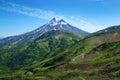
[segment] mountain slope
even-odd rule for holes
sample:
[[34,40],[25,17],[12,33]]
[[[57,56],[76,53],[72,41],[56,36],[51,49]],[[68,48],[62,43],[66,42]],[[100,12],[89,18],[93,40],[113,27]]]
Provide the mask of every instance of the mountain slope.
[[[63,56],[65,54],[68,59],[73,59],[70,61],[78,61],[85,58],[90,51],[96,47],[104,43],[113,42],[115,42],[120,41],[120,31],[115,31],[117,32],[110,32],[112,33],[107,32],[103,34],[104,33],[96,34],[98,35],[89,36],[83,39],[75,44],[74,45],[74,46],[69,47],[63,50],[63,52],[60,51],[59,53],[59,51],[53,54],[57,54],[56,55],[60,53],[62,53]],[[65,59],[67,59],[66,57]],[[94,58],[94,55],[93,56]]]
[[[39,74],[43,74],[44,76],[47,75],[54,77],[55,79],[56,80],[58,79],[61,80],[81,80],[79,79],[88,80],[119,80],[120,76],[119,74],[120,68],[120,64],[118,64],[119,59],[120,57],[119,52],[120,54],[120,45],[119,47],[120,41],[120,31],[115,31],[111,32],[108,32],[102,33],[95,35],[87,37],[84,39],[71,46],[68,47],[62,50],[57,50],[59,51],[54,52],[52,56],[48,57],[44,60],[41,62],[37,62],[32,65],[33,66],[26,67],[31,70],[31,69]],[[44,71],[48,73],[40,73],[40,71]],[[50,79],[53,80],[54,80],[54,79]]]
[[117,26],[112,26],[102,30],[101,30],[96,33],[102,33],[106,32],[119,31],[120,29],[120,25],[115,25]]
[[0,39],[0,44],[15,44],[24,43],[32,41],[36,39],[45,33],[52,30],[67,30],[75,33],[81,36],[82,37],[83,37],[89,34],[89,33],[79,29],[73,26],[66,22],[62,19],[53,18],[53,19],[46,24],[35,30],[21,35],[9,37],[5,38],[1,40]]
[[[0,68],[1,73],[0,78],[9,80],[10,79],[15,79],[22,80],[20,79],[26,80],[24,79],[33,80],[82,80],[119,80],[120,78],[120,66],[119,62],[120,58],[120,31],[116,29],[116,31],[104,32],[91,35],[85,38],[80,40],[79,36],[72,34],[74,33],[63,31],[56,31],[48,32],[44,34],[33,42],[32,42],[26,46],[20,46],[14,49],[9,49],[12,47],[10,46],[1,46],[1,56],[0,60],[5,59],[3,56],[7,56],[5,61],[11,61],[7,65],[8,67],[12,67],[12,69],[8,70],[7,69],[9,68],[5,68],[6,64],[4,67],[2,66],[4,62],[2,64]],[[4,51],[9,54],[8,52],[12,52],[9,59],[7,54],[3,55]],[[45,54],[40,54],[40,53],[44,53]],[[2,73],[4,72],[4,76]],[[6,69],[8,72],[5,71]],[[19,52],[14,52],[17,51]],[[23,63],[18,63],[21,62]],[[14,69],[13,67],[14,64]]]
[[53,51],[60,50],[58,49],[64,48],[79,41],[81,38],[75,34],[71,32],[63,30],[56,30],[54,31],[55,30],[48,32],[44,34],[40,37],[34,41],[30,43],[18,45],[10,46],[12,45],[5,45],[0,47],[0,56],[1,54],[0,58],[1,62],[0,64],[2,65],[6,65],[11,68],[16,68],[21,66],[19,65],[31,64],[35,61],[38,60],[36,61],[40,61],[42,60],[48,56],[50,56],[51,55]]

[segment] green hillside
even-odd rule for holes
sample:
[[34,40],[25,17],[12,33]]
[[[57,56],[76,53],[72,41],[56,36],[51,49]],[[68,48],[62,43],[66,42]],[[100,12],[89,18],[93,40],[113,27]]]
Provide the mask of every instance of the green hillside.
[[[2,74],[3,72],[7,73],[12,71],[14,70],[18,70],[24,67],[29,66],[37,62],[39,62],[46,58],[47,57],[52,56],[52,52],[57,51],[63,49],[68,46],[74,44],[74,43],[79,41],[81,38],[77,35],[71,32],[62,30],[57,30],[59,31],[51,31],[44,34],[33,42],[24,44],[16,45],[1,45],[0,48],[0,73]],[[44,39],[43,37],[44,35]]]
[[120,78],[120,62],[119,64],[120,56],[120,31],[116,31],[97,33],[93,34],[83,39],[73,33],[66,31],[52,31],[50,32],[44,34],[44,35],[37,39],[33,42],[25,44],[10,46],[12,45],[8,45],[0,46],[0,59],[1,61],[0,66],[0,79],[7,80],[119,80]]

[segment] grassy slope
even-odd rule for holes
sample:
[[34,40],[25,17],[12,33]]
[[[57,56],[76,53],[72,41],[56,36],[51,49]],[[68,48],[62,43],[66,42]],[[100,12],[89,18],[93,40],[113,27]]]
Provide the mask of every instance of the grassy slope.
[[[118,77],[113,77],[113,75],[116,76],[116,75],[118,76],[119,74],[119,70],[114,71],[109,74],[108,73],[110,72],[104,71],[106,66],[108,62],[112,62],[115,64],[111,64],[112,66],[116,65],[119,69],[119,64],[113,62],[115,61],[113,60],[118,61],[120,55],[117,53],[119,53],[119,49],[118,52],[115,52],[115,51],[120,48],[119,43],[120,38],[119,37],[119,32],[114,32],[112,33],[106,33],[92,36],[80,41],[79,43],[74,44],[74,46],[71,46],[65,49],[61,52],[61,51],[56,52],[56,54],[61,54],[56,56],[55,56],[50,59],[50,58],[43,61],[44,64],[41,63],[34,66],[34,68],[38,66],[39,65],[46,65],[43,67],[49,66],[51,66],[50,67],[54,65],[56,70],[56,68],[57,68],[57,71],[53,72],[57,74],[58,75],[52,76],[59,78],[61,80],[66,80],[71,78],[71,80],[79,80],[80,78],[88,80],[89,79],[91,79],[92,80],[93,78],[97,80],[97,79],[99,80],[101,78],[102,80],[106,80],[110,76],[110,78],[115,79],[119,79],[119,77],[117,78]],[[61,66],[56,65],[57,64],[61,62],[63,62]],[[72,59],[72,60],[69,64],[68,61]],[[102,66],[105,66],[100,69],[98,69]],[[111,56],[108,56],[108,54],[111,54]],[[52,75],[52,73],[49,73],[49,75]],[[47,73],[43,74],[46,75]],[[83,57],[80,56],[84,55],[83,56]],[[60,57],[63,56],[63,58]],[[100,51],[95,51],[98,50]],[[113,50],[112,52],[110,51]],[[96,54],[98,55],[93,55]],[[38,71],[39,73],[39,68]],[[57,67],[55,66],[59,66]],[[97,40],[99,41],[96,41]],[[53,64],[50,64],[51,63]],[[84,64],[85,63],[87,64]],[[69,68],[71,69],[68,69]],[[69,70],[66,70],[67,69]],[[111,69],[110,70],[111,72]],[[105,74],[107,75],[104,75]]]
[[[21,68],[28,67],[33,64],[41,62],[44,58],[51,56],[52,56],[52,52],[56,51],[61,50],[70,45],[76,43],[74,42],[78,42],[81,38],[75,34],[67,31],[62,30],[58,31],[52,31],[44,34],[44,36],[47,36],[43,38],[43,36],[42,36],[36,40],[34,42],[20,45],[12,45],[14,46],[8,45],[0,46],[0,56],[1,54],[0,59],[1,61],[0,66],[1,64],[0,69],[0,74],[1,74],[0,76],[1,80],[4,76],[6,80],[8,76],[8,79],[13,78],[11,77],[17,76],[17,77],[21,75],[22,78],[22,74],[24,78],[24,74],[26,70],[26,68],[24,69],[19,69]],[[17,69],[17,73],[16,71]]]
[[[64,47],[65,48],[54,50],[56,51],[51,52],[49,56],[47,56],[44,60],[40,61],[36,61],[34,62],[30,65],[23,67],[17,71],[12,71],[11,75],[10,76],[8,72],[8,76],[5,75],[5,77],[3,74],[2,78],[4,77],[9,79],[11,78],[15,80],[15,79],[24,80],[27,78],[31,79],[32,80],[36,79],[37,80],[119,80],[120,72],[120,66],[119,61],[120,57],[119,52],[120,54],[120,41],[120,35],[119,37],[120,32],[119,31],[117,32],[112,32],[97,34],[90,36],[76,43],[73,43],[73,45]],[[40,42],[38,41],[37,41],[38,43],[34,45],[36,45]],[[3,72],[2,69],[1,72]],[[44,41],[43,39],[43,41],[42,44]]]

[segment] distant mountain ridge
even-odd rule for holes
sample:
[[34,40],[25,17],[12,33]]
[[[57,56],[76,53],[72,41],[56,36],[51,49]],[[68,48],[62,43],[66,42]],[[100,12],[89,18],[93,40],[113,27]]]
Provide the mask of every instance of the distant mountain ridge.
[[112,26],[105,29],[101,30],[95,33],[100,33],[109,32],[116,31],[120,31],[120,25],[115,25],[117,26]]
[[81,30],[71,25],[62,19],[54,18],[51,20],[46,24],[38,28],[37,29],[27,33],[21,35],[8,37],[6,38],[4,38],[0,40],[0,44],[17,44],[27,42],[32,41],[36,39],[45,33],[52,30],[67,30],[75,33],[82,36],[83,37],[89,34],[88,32]]

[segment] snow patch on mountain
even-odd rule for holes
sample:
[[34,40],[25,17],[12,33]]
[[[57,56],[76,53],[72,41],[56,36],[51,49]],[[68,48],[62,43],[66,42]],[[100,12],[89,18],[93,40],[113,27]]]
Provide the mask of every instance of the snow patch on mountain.
[[47,25],[53,26],[60,25],[65,25],[69,24],[60,18],[54,18],[50,21],[49,21]]

